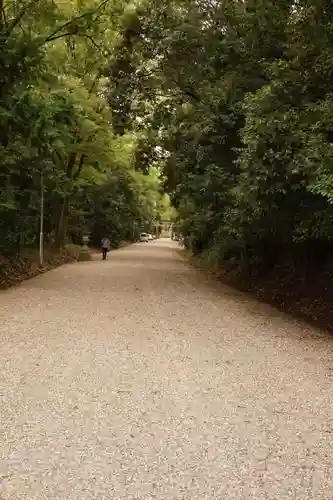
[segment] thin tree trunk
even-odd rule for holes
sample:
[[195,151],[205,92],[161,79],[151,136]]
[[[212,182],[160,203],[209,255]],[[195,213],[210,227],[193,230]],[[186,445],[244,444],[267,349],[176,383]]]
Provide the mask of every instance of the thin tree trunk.
[[56,247],[61,248],[65,243],[66,238],[67,234],[68,220],[68,196],[66,196],[66,197],[62,199],[61,207],[61,211],[59,215],[56,238]]
[[[68,219],[68,207],[69,199],[68,194],[62,195],[64,196],[59,196],[54,214],[54,222],[55,233],[54,235],[56,248],[60,248],[64,245],[67,233]],[[77,158],[77,152],[71,152],[68,156],[65,168],[66,176],[70,181],[73,177],[73,172]]]

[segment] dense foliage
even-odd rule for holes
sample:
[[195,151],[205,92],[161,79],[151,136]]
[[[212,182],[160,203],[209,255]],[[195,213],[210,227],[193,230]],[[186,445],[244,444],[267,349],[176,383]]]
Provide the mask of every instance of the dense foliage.
[[249,0],[239,1],[150,0],[142,2],[122,26],[122,41],[117,47],[117,60],[110,72],[108,97],[111,107],[118,107],[112,119],[119,130],[128,130],[139,121],[146,133],[146,146],[158,147],[163,161],[167,189],[179,212],[186,244],[195,253],[203,254],[217,265],[227,260],[263,271],[286,258],[299,264],[311,258],[321,262],[331,252],[333,237],[332,173],[333,67],[333,7],[330,1]]
[[9,1],[0,3],[1,21],[0,134],[0,245],[3,252],[36,243],[42,186],[45,194],[45,231],[47,240],[61,246],[68,237],[78,238],[85,231],[90,231],[96,242],[104,231],[110,232],[115,242],[148,228],[154,218],[170,212],[168,199],[161,197],[158,172],[162,170],[165,188],[177,210],[186,245],[195,253],[204,254],[213,264],[228,261],[264,270],[286,257],[296,264],[315,259],[322,264],[332,248],[332,192],[333,41],[333,8],[329,0],[266,0],[139,0],[131,2],[120,0],[59,1],[53,0]]
[[60,247],[71,237],[78,242],[84,232],[92,232],[95,244],[106,231],[116,246],[122,239],[135,237],[137,232],[148,228],[155,217],[156,205],[161,198],[159,175],[140,163],[140,137],[136,132],[118,135],[112,126],[112,115],[106,99],[105,76],[113,64],[110,55],[119,42],[122,19],[127,17],[126,2],[119,0],[70,0],[66,2],[54,0],[0,0],[0,209],[0,253],[10,254],[29,246],[36,246],[40,229],[41,198],[44,194],[44,231],[46,243]]

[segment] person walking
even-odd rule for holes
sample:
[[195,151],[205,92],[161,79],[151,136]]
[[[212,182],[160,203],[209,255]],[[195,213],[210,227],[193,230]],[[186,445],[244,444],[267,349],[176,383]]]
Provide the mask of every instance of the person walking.
[[107,237],[103,237],[101,241],[102,255],[102,259],[105,260],[106,260],[107,254],[110,248],[110,239]]

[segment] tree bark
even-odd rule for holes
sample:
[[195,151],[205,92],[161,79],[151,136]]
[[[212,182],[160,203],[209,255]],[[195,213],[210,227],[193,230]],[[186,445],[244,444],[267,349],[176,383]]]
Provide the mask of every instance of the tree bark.
[[[67,193],[63,195],[59,195],[55,205],[54,218],[54,238],[56,247],[60,248],[64,245],[67,233],[68,221],[68,213],[69,197]],[[77,158],[77,152],[71,152],[68,156],[65,168],[66,176],[69,180],[73,180],[73,173]]]

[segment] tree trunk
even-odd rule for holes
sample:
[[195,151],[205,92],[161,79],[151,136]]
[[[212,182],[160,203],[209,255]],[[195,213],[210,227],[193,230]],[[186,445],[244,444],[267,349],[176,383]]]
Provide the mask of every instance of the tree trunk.
[[[59,196],[55,206],[54,215],[54,236],[55,244],[57,248],[61,248],[65,244],[66,236],[67,236],[68,222],[69,195],[65,194],[64,196]],[[67,162],[65,168],[66,175],[69,180],[73,180],[73,173],[77,157],[77,152],[71,152],[68,156]],[[82,163],[83,166],[83,160]]]

